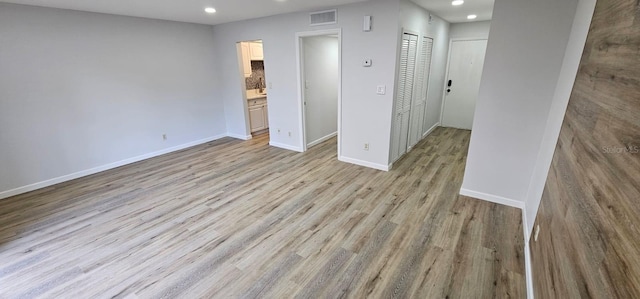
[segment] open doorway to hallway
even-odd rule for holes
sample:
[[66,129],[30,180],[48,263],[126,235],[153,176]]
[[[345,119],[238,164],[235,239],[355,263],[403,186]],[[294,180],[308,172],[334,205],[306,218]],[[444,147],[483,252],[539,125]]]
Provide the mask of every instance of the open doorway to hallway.
[[302,121],[301,119],[303,147],[305,151],[309,148],[336,137],[339,151],[340,146],[339,131],[341,89],[340,84],[341,63],[340,58],[340,30],[335,30],[298,33],[299,90],[300,92]]
[[243,90],[243,98],[245,109],[245,119],[247,126],[247,136],[253,137],[266,135],[268,136],[269,127],[268,106],[268,99],[265,73],[263,44],[262,40],[254,40],[252,41],[245,41],[237,43],[237,48],[239,60],[239,66],[242,74],[241,83]]

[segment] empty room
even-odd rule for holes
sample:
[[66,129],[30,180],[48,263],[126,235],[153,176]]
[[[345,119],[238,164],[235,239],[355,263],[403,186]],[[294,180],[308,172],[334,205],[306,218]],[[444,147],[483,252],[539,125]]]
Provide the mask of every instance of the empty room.
[[0,0],[0,298],[640,298],[640,39],[640,3],[635,0],[273,0],[136,1]]

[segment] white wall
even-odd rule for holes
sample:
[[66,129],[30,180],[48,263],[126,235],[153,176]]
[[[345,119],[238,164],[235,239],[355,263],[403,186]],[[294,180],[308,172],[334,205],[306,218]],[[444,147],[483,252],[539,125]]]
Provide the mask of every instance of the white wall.
[[432,14],[432,22],[428,23],[430,13],[421,7],[408,0],[401,0],[400,5],[400,23],[403,29],[423,34],[434,39],[431,70],[427,100],[427,104],[426,123],[428,128],[440,123],[444,87],[445,85],[446,67],[448,58],[449,44],[449,32],[450,24],[437,16]]
[[303,46],[304,66],[304,78],[305,82],[304,91],[304,96],[306,104],[305,122],[306,136],[307,144],[314,144],[325,137],[337,133],[337,128],[338,92],[339,88],[339,43],[337,37],[323,36],[311,36],[302,39]]
[[[296,13],[214,26],[215,51],[219,60],[219,87],[216,94],[224,99],[227,127],[231,134],[246,135],[247,131],[236,56],[235,43],[244,40],[263,40],[268,94],[270,136],[272,144],[287,148],[301,150],[302,146],[301,129],[301,105],[298,96],[298,88],[295,33],[300,32],[342,27],[342,131],[340,135],[342,142],[341,159],[372,167],[383,168],[388,167],[392,108],[393,101],[398,32],[398,1],[373,0],[362,3],[338,7],[338,24],[325,26],[309,26],[309,13]],[[364,15],[373,15],[373,32],[362,32],[362,24]],[[387,85],[387,95],[376,95],[377,85]],[[366,58],[373,59],[373,66],[369,68],[362,67],[362,61]],[[364,143],[370,143],[370,151],[364,151]]]
[[463,186],[461,192],[466,195],[513,205],[523,207],[540,148],[566,48],[577,3],[577,0],[496,0],[482,79],[478,99]]
[[450,25],[450,39],[463,39],[467,38],[480,39],[488,39],[491,25],[491,21],[479,21],[475,22],[455,23]]
[[[225,133],[224,107],[215,90],[216,70],[213,39],[210,26],[7,4],[0,4],[0,198],[26,190],[17,188],[96,168],[123,160],[210,138]],[[162,133],[167,133],[168,140],[163,142]]]
[[586,41],[591,21],[597,0],[579,0],[569,39],[564,59],[553,98],[544,133],[536,161],[536,163],[527,194],[525,205],[525,226],[526,230],[525,240],[528,241],[531,234],[553,157],[566,111]]

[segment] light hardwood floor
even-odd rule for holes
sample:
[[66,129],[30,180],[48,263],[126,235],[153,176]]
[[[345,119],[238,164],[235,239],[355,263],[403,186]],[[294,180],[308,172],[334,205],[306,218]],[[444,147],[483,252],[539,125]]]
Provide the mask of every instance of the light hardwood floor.
[[335,139],[323,143],[302,154],[267,146],[266,135],[247,142],[228,138],[0,201],[0,298],[208,298],[339,298],[525,298],[522,228],[520,210],[456,195],[461,184],[470,132],[440,128],[419,144],[388,173],[337,161]]

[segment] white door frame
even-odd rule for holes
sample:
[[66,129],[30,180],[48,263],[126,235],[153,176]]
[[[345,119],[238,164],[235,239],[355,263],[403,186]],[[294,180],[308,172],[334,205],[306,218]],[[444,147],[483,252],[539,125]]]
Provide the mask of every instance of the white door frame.
[[444,85],[442,97],[442,101],[440,119],[440,125],[444,124],[443,119],[446,102],[447,89],[447,85],[448,81],[451,57],[452,44],[456,41],[474,41],[483,40],[488,42],[488,38],[476,37],[471,37],[467,38],[463,37],[457,38],[450,38],[449,44],[448,55]]
[[339,158],[341,156],[342,116],[342,29],[338,28],[334,29],[320,30],[314,31],[300,32],[296,33],[296,50],[298,89],[299,123],[300,139],[302,143],[301,147],[303,152],[307,152],[306,129],[306,121],[303,91],[304,81],[304,66],[302,46],[303,46],[302,39],[306,37],[319,36],[334,35],[338,35],[338,90],[337,117],[338,121],[337,128],[337,153]]

